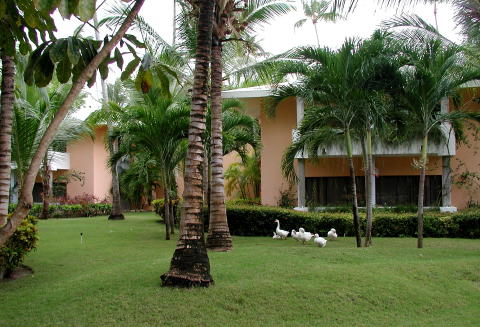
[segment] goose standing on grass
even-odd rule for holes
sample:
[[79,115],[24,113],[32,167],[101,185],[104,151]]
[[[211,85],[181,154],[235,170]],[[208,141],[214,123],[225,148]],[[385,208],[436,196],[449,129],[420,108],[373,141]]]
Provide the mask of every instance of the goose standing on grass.
[[304,232],[306,231],[302,228],[299,228],[299,232],[297,233],[299,241],[300,241],[304,244],[309,241],[310,241],[313,236],[313,234],[309,232]]
[[315,234],[314,237],[314,244],[318,246],[323,248],[324,247],[326,246],[327,240],[322,237],[321,237],[317,234]]
[[279,235],[282,239],[286,239],[288,236],[289,232],[284,230],[281,230],[280,228],[280,224],[278,219],[274,220],[276,221],[273,221],[277,223],[276,234]]
[[297,241],[299,241],[299,232],[298,234],[294,228],[291,232],[291,237]]
[[275,232],[273,232],[273,237],[271,238],[276,239],[281,239],[281,236],[279,235]]
[[336,240],[337,238],[337,234],[335,229],[333,227],[327,234],[328,238],[331,240]]

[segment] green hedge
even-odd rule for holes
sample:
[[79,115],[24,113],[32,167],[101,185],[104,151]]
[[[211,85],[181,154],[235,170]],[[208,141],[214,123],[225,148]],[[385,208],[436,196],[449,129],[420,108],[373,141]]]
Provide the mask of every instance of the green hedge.
[[[260,236],[271,235],[276,228],[275,219],[279,220],[282,229],[290,231],[302,227],[309,231],[325,235],[331,228],[335,228],[339,235],[353,236],[353,221],[350,213],[335,213],[331,212],[321,213],[307,213],[274,207],[258,206],[228,206],[227,213],[230,231],[232,235],[253,236]],[[425,212],[424,227],[424,236],[429,237],[449,237],[480,238],[480,210],[467,210],[452,214],[436,212]],[[417,217],[415,213],[375,212],[372,232],[373,236],[392,237],[416,237],[417,223]],[[361,222],[364,231],[366,222],[364,213],[361,213]],[[204,221],[208,222],[205,216]]]
[[27,253],[34,249],[35,249],[38,238],[37,235],[37,218],[33,216],[27,216],[18,227],[12,236],[8,240],[4,246],[0,248],[0,279],[4,277],[8,278],[13,271],[22,263]]
[[[109,215],[111,212],[111,204],[97,203],[90,204],[81,204],[61,205],[57,205],[53,204],[49,206],[49,218],[64,218],[85,217],[89,217],[103,215]],[[30,214],[34,216],[40,216],[42,209],[42,204],[34,204],[30,210]],[[13,204],[9,206],[9,212],[13,212],[15,206],[17,205]]]

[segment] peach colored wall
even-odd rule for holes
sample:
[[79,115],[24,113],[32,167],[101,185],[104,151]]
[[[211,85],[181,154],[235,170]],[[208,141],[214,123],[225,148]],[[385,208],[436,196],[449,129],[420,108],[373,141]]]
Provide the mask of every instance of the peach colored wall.
[[[476,123],[466,123],[464,131],[466,138],[466,142],[457,145],[457,152],[451,161],[452,172],[454,185],[452,187],[452,204],[460,209],[465,208],[469,202],[480,203],[480,147],[478,129],[480,125]],[[480,111],[480,104],[470,101],[474,98],[479,96],[479,89],[468,89],[463,92],[464,105],[462,109],[470,111]],[[465,179],[461,176],[470,176]]]
[[88,136],[72,143],[67,146],[67,151],[70,155],[70,170],[75,171],[79,173],[83,173],[84,180],[82,182],[74,180],[67,184],[67,195],[71,197],[85,193],[92,194],[94,193],[94,178],[93,140]]
[[289,189],[290,185],[282,176],[281,171],[281,161],[283,153],[287,147],[291,144],[291,132],[296,126],[296,107],[295,98],[288,98],[278,105],[275,117],[269,118],[262,112],[260,116],[262,147],[261,164],[261,192],[262,204],[269,205],[277,205],[281,191]]
[[97,198],[102,199],[110,195],[111,179],[111,175],[108,168],[107,163],[108,154],[104,144],[104,139],[106,131],[106,125],[96,129],[94,141],[89,135],[79,140],[68,145],[67,150],[70,154],[70,170],[84,173],[84,182],[73,180],[67,185],[67,195],[71,197],[85,193],[95,195]]
[[97,198],[102,199],[110,196],[111,194],[112,176],[109,168],[107,163],[108,161],[108,152],[105,146],[105,139],[107,131],[107,126],[102,126],[96,130],[95,140],[93,144],[93,157],[94,161],[93,165],[94,171],[94,194]]

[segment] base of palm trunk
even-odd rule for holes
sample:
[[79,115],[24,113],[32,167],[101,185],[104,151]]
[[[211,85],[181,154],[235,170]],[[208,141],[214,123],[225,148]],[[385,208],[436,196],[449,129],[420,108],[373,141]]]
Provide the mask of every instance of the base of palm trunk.
[[213,232],[207,236],[207,246],[206,244],[207,249],[211,251],[224,252],[232,250],[232,240],[230,234],[227,232]]
[[109,214],[108,220],[124,220],[125,218],[123,214],[111,214],[110,216]]
[[[161,276],[162,286],[173,287],[191,288],[192,287],[208,287],[214,283],[213,279],[210,274],[210,266],[205,246],[198,244],[190,244],[188,247],[178,248],[175,251],[171,262],[171,266],[169,271]],[[193,243],[202,242],[203,244],[203,239]]]

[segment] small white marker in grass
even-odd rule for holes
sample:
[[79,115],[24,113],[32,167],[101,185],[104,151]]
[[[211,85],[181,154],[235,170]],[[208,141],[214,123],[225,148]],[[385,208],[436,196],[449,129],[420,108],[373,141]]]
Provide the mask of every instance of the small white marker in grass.
[[83,232],[81,232],[80,235],[80,244],[83,244]]

